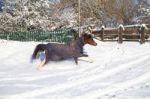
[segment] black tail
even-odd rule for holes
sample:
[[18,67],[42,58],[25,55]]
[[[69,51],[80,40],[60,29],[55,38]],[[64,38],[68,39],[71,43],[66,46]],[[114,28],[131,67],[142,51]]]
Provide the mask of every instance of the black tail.
[[34,59],[36,59],[36,57],[38,53],[38,52],[43,51],[46,49],[46,44],[38,44],[35,49],[32,55],[32,59],[31,57],[32,61]]

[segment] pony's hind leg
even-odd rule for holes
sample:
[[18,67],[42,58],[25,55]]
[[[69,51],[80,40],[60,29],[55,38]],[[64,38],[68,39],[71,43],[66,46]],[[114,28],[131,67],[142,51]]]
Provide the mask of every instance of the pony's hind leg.
[[40,63],[37,69],[39,69],[44,66],[44,65],[48,63],[48,52],[49,51],[45,50],[45,56],[46,56],[44,60]]
[[44,59],[38,66],[37,68],[38,70],[45,65],[46,60]]

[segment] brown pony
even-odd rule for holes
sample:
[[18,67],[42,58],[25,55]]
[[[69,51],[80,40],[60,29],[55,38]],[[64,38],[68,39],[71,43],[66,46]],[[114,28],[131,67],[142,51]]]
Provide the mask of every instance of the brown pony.
[[95,46],[98,44],[93,40],[93,36],[90,34],[85,33],[80,36],[82,37],[78,37],[78,35],[75,40],[67,44],[50,43],[46,44],[38,44],[35,49],[32,56],[32,61],[34,58],[35,60],[38,53],[39,52],[45,51],[45,58],[42,62],[40,66],[42,66],[48,63],[48,61],[56,61],[72,58],[74,59],[76,64],[78,64],[78,57],[88,57],[88,55],[84,54],[83,50],[83,46],[86,44],[89,44]]

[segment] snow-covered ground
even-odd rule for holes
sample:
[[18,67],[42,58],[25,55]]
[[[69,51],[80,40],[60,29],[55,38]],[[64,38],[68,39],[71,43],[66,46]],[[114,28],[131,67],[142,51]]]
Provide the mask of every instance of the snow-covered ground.
[[98,45],[95,47],[87,45],[85,46],[85,50],[88,54],[90,58],[94,60],[93,64],[82,59],[79,60],[79,65],[75,65],[74,60],[67,60],[59,62],[51,62],[40,70],[36,70],[37,66],[41,61],[37,60],[31,64],[30,59],[31,55],[37,43],[33,42],[20,42],[4,41],[0,41],[0,99],[150,99],[150,43],[148,43],[141,45],[137,42],[124,42],[123,44],[119,44],[116,42],[103,42],[97,41]]

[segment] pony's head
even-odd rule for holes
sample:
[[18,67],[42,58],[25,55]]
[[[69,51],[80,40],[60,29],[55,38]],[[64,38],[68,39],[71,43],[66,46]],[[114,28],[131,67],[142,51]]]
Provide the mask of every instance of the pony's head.
[[97,44],[94,40],[93,38],[95,37],[91,34],[87,33],[83,33],[82,36],[84,43],[87,44],[95,46],[97,46]]

